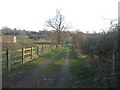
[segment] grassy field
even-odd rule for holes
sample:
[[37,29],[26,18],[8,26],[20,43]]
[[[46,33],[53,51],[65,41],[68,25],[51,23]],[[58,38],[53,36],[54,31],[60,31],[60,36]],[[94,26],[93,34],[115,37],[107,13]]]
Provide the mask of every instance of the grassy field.
[[87,60],[87,58],[85,58],[78,56],[76,52],[73,50],[70,52],[70,57],[69,58],[70,62],[70,66],[68,67],[70,67],[70,71],[75,80],[77,85],[79,86],[77,87],[88,88],[99,88],[104,87],[103,82],[102,84],[101,80],[98,79],[95,73],[96,73],[95,70],[89,68],[91,67],[88,67]]
[[8,78],[14,75],[19,73],[23,73],[23,72],[31,70],[31,69],[36,67],[42,64],[48,60],[50,58],[62,50],[60,48],[59,50],[48,52],[50,53],[45,54],[40,56],[39,59],[35,60],[22,64],[18,66],[15,67],[17,68],[12,68],[10,72],[9,70],[9,72],[5,69],[2,70],[3,74],[2,72],[3,75],[4,80],[6,78]]
[[24,38],[20,36],[16,36],[17,42],[28,41],[34,41],[34,39],[31,39],[27,37],[28,38]]

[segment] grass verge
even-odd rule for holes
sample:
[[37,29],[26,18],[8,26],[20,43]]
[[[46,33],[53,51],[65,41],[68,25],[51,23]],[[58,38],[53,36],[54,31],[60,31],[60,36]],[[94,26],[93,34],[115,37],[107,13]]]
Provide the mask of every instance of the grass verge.
[[76,52],[73,50],[70,52],[70,57],[69,58],[70,62],[69,69],[70,67],[70,71],[75,80],[75,82],[77,86],[77,87],[84,88],[100,88],[105,86],[103,84],[100,80],[96,79],[96,77],[95,70],[91,69],[87,66],[87,58],[83,58],[78,56]]
[[63,49],[57,49],[59,50],[52,51],[46,54],[40,56],[39,59],[24,63],[24,64],[19,65],[14,68],[13,68],[9,71],[6,70],[6,68],[3,68],[2,71],[2,75],[3,79],[6,79],[10,77],[15,75],[16,74],[23,73],[32,69],[38,66],[39,66],[45,62],[50,58],[62,50]]

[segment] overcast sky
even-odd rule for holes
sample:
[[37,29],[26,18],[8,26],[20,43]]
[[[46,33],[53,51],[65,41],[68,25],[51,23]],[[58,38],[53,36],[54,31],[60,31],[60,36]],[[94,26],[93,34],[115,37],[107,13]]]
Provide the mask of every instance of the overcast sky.
[[[23,29],[27,30],[38,31],[46,28],[44,24],[47,19],[54,17],[56,13],[56,9],[60,9],[62,14],[65,16],[67,22],[69,22],[73,25],[72,26],[71,30],[79,30],[84,32],[88,31],[91,32],[95,31],[98,32],[102,30],[100,29],[107,29],[109,26],[110,22],[111,21],[107,19],[116,19],[118,18],[118,1],[120,0],[0,0],[0,28],[4,27],[2,26],[7,26],[11,28]],[[104,19],[105,17],[106,19]]]

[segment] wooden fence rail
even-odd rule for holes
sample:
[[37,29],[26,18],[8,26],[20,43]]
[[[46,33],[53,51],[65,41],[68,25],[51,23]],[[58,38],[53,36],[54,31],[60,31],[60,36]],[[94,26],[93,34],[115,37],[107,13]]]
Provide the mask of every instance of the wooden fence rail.
[[[27,48],[23,48],[19,50],[16,50],[15,54],[16,53],[20,54],[17,56],[13,56],[15,55],[11,56],[10,49],[7,49],[6,54],[6,67],[9,72],[11,68],[16,67],[16,66],[29,61],[39,58],[39,55],[41,55],[49,52],[57,49],[55,45],[41,45],[43,46],[38,46]],[[60,44],[58,48],[62,47]],[[17,58],[19,55],[20,58]],[[16,57],[17,59],[15,59]]]

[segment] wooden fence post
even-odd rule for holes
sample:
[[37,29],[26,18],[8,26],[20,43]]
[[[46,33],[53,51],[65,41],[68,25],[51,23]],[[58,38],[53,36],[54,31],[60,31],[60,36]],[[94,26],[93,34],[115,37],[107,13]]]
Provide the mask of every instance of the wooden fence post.
[[50,45],[50,51],[52,51],[52,45]]
[[41,49],[42,55],[43,53],[43,46],[42,44]]
[[52,45],[52,52],[54,49],[54,45]]
[[51,51],[51,45],[49,45],[49,51]]
[[46,52],[46,44],[44,47],[44,52]]
[[50,45],[48,45],[48,53],[50,50]]
[[56,50],[56,45],[54,45],[54,50]]
[[6,55],[6,59],[7,63],[6,61],[7,66],[7,70],[10,71],[10,51],[11,50],[7,49]]
[[46,46],[44,44],[43,49],[44,54],[46,51]]
[[52,52],[54,49],[54,45],[52,45]]
[[37,46],[37,55],[39,55],[39,46]]
[[25,52],[25,50],[26,49],[22,48],[22,63],[24,63],[24,62],[25,54],[24,56]]
[[31,47],[31,61],[33,58],[33,47]]
[[46,44],[46,54],[48,50],[48,46]]
[[46,51],[47,48],[45,44],[45,54],[47,50]]

